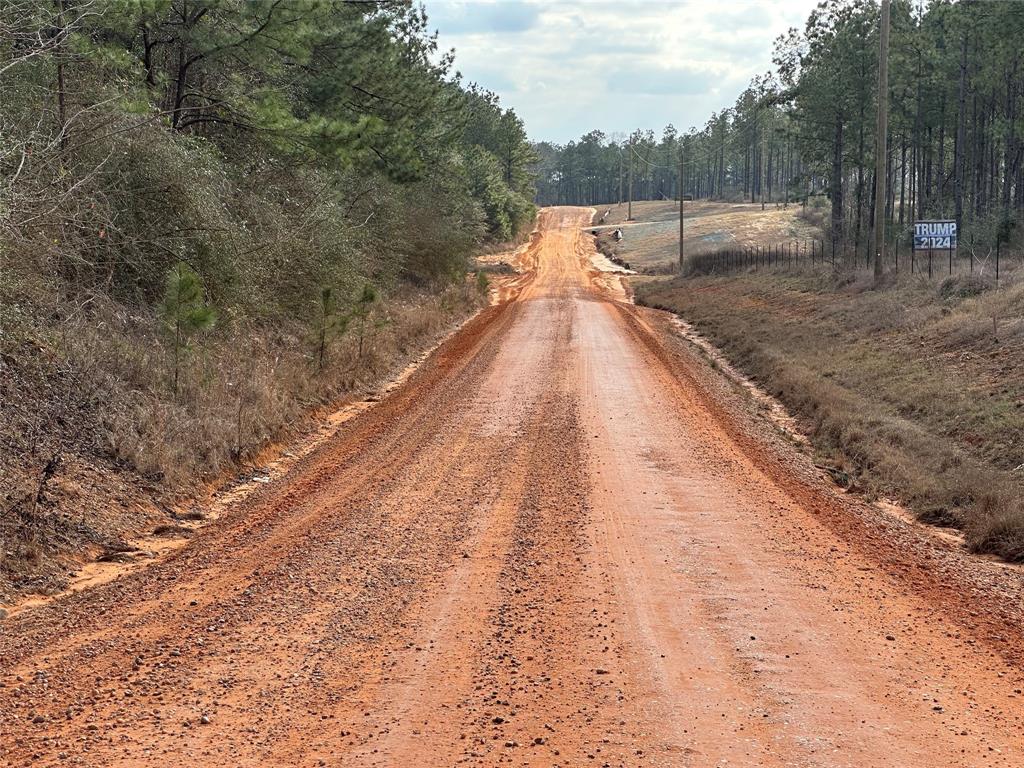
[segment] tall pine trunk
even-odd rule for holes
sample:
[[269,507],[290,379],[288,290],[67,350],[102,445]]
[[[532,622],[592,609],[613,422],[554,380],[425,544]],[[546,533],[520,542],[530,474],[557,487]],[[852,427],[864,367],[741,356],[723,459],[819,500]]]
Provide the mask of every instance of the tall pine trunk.
[[1013,160],[1016,152],[1015,115],[1016,106],[1015,91],[1015,83],[1018,66],[1018,61],[1014,60],[1012,67],[1008,69],[1006,81],[1006,91],[1005,114],[1008,126],[1008,132],[1004,148],[1003,167],[1003,182],[1001,203],[1004,216],[1009,214],[1011,199],[1011,191],[1013,176]]
[[843,166],[843,152],[844,130],[843,117],[841,113],[836,113],[833,140],[832,173],[830,195],[832,207],[831,218],[832,237],[840,243],[844,241],[845,234],[844,229]]

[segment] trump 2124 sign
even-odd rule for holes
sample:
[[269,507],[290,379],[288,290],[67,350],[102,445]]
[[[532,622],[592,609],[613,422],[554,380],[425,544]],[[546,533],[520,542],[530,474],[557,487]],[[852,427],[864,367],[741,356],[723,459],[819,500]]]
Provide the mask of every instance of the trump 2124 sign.
[[914,250],[945,250],[957,248],[957,225],[955,221],[922,221],[914,223]]

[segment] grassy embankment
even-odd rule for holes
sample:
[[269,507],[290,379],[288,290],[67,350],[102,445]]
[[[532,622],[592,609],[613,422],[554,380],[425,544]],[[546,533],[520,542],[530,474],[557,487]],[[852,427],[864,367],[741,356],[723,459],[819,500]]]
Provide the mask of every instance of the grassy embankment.
[[66,305],[45,286],[20,282],[0,281],[4,333],[0,347],[0,396],[4,418],[0,428],[0,472],[3,476],[0,523],[0,603],[8,602],[17,592],[61,590],[83,555],[119,552],[130,538],[156,531],[182,532],[177,521],[202,515],[192,505],[203,498],[209,484],[231,479],[241,470],[258,465],[270,443],[285,443],[318,423],[317,414],[372,391],[487,299],[472,280],[437,292],[400,286],[379,300],[367,321],[360,356],[358,327],[331,339],[324,369],[318,366],[316,341],[308,325],[297,320],[270,328],[239,322],[197,339],[190,349],[177,396],[167,386],[172,353],[155,318],[95,296],[87,314]]
[[1016,269],[997,291],[990,283],[964,276],[931,281],[906,275],[876,290],[867,275],[834,274],[823,270],[794,273],[747,272],[734,275],[642,280],[637,287],[637,302],[677,312],[723,350],[730,361],[783,402],[802,423],[836,480],[871,496],[895,498],[908,505],[924,521],[961,528],[971,549],[1024,562],[1024,270]]

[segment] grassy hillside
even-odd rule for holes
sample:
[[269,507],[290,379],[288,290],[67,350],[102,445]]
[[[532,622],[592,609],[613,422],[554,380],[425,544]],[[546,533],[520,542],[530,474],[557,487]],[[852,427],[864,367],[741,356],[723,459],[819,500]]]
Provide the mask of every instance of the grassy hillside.
[[906,503],[925,521],[964,528],[971,548],[1024,562],[1024,302],[1024,268],[1018,266],[997,290],[990,281],[963,276],[931,281],[906,275],[875,290],[867,276],[819,270],[799,273],[743,272],[733,275],[652,280],[637,286],[637,301],[678,313],[722,349],[730,360],[779,399],[802,421],[822,459],[840,483],[872,495],[896,498]]
[[[813,216],[803,215],[801,207],[795,204],[788,207],[769,205],[762,211],[760,204],[719,202],[702,200],[685,203],[685,251],[690,256],[734,245],[768,245],[821,236]],[[674,201],[639,201],[633,203],[633,221],[627,221],[627,204],[598,206],[594,222],[600,234],[599,245],[605,253],[625,260],[634,269],[641,272],[670,272],[678,262],[679,225],[678,218],[678,203]],[[622,228],[624,239],[617,243],[610,237],[610,230],[617,226]]]

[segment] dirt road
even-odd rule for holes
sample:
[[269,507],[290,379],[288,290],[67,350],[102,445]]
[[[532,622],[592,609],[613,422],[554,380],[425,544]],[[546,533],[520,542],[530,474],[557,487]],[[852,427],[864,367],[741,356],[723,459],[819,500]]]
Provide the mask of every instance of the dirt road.
[[807,457],[756,414],[756,406],[675,337],[666,318],[621,302],[589,268],[588,210],[548,209],[524,259],[527,271],[502,302],[473,319],[388,399],[354,419],[290,473],[197,534],[188,546],[148,569],[0,621],[0,763],[5,765],[314,766],[1008,766],[1023,764],[1020,570],[970,559],[954,546],[830,489]]

